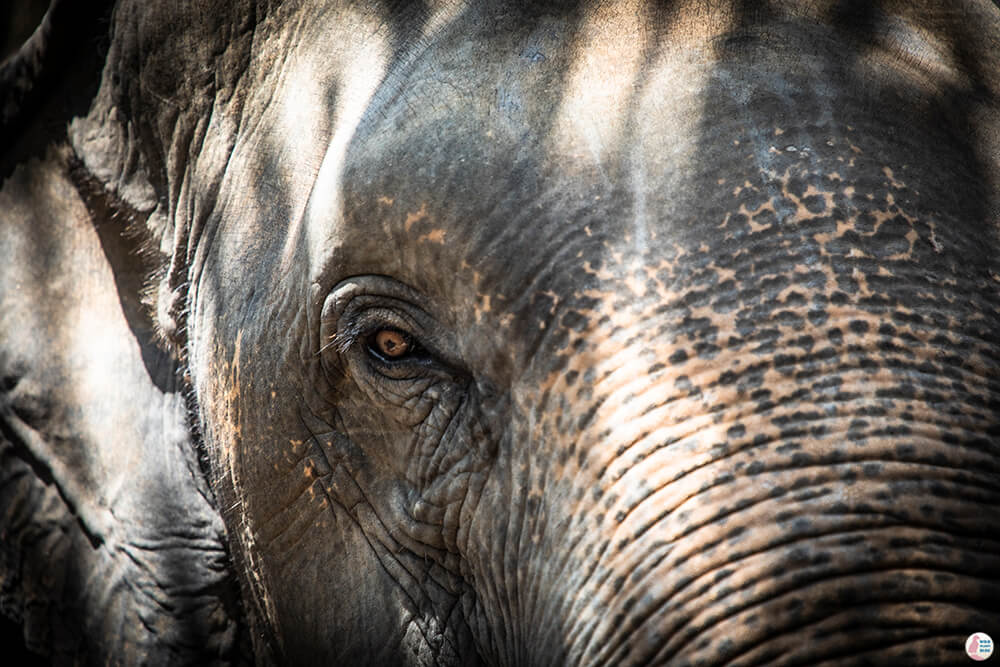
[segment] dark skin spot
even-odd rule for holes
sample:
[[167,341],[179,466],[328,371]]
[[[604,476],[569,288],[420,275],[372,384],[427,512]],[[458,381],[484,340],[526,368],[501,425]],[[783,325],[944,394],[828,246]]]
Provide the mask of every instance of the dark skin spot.
[[686,351],[682,349],[675,351],[670,357],[669,360],[671,364],[679,364],[684,362],[688,359],[688,355]]

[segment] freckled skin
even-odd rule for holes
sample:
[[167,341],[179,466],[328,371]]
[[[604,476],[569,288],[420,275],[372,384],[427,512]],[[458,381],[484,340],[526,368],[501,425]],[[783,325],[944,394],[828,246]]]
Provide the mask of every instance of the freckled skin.
[[[1000,216],[1000,60],[997,7],[972,0],[960,3],[441,3],[258,8],[119,5],[106,72],[93,109],[73,126],[68,139],[84,166],[130,207],[162,261],[153,295],[158,329],[183,358],[219,512],[224,520],[258,662],[405,665],[965,664],[961,644],[970,633],[1000,627],[1000,550],[994,516],[1000,508]],[[157,47],[161,25],[186,26]]]

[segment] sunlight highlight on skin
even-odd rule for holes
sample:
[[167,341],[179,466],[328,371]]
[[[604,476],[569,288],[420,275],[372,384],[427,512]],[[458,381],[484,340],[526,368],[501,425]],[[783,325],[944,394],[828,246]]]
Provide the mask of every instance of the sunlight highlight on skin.
[[608,152],[617,149],[629,121],[628,106],[633,98],[630,89],[634,86],[644,59],[644,43],[640,41],[609,40],[610,35],[642,34],[642,11],[628,2],[628,6],[610,4],[595,6],[584,19],[573,50],[575,55],[569,60],[572,64],[554,126],[553,138],[560,153],[573,155],[583,152],[591,162],[600,165],[608,159]]
[[[339,53],[344,62],[336,70],[342,75],[336,86],[336,102],[332,113],[336,128],[329,143],[305,212],[305,219],[338,221],[341,202],[341,178],[348,147],[369,104],[384,76],[391,56],[391,48],[386,36],[379,33],[378,16],[366,16],[358,11],[355,21],[345,21],[346,29],[360,30],[371,35],[366,41],[365,48]],[[343,236],[338,224],[307,224],[304,233],[311,266],[320,266],[328,248],[336,244],[336,240]],[[289,239],[296,239],[296,234],[290,234]],[[326,63],[328,71],[332,68]]]
[[[929,32],[900,17],[886,18],[886,28],[878,48],[872,49],[861,61],[862,66],[873,75],[879,75],[879,69],[891,68],[894,80],[905,80],[916,86],[930,90],[946,90],[953,87],[968,85],[951,45]],[[886,58],[881,49],[889,52],[893,57]]]

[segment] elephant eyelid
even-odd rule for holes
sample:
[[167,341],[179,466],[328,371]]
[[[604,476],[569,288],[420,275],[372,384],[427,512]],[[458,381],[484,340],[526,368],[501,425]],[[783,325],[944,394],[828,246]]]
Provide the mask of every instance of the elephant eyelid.
[[[367,354],[375,358],[379,363],[389,365],[416,361],[425,362],[432,360],[433,356],[417,337],[405,330],[391,323],[369,324],[353,321],[334,334],[330,338],[319,350],[319,355],[330,350],[340,354],[346,353],[356,344],[360,342],[364,344]],[[411,346],[405,355],[397,359],[388,358],[378,353],[371,343],[372,339],[379,331],[395,331],[403,336]]]
[[[368,371],[399,379],[412,374],[456,378],[470,376],[469,371],[455,353],[457,346],[447,334],[441,335],[441,329],[435,325],[432,317],[419,307],[399,299],[367,295],[345,300],[340,307],[330,309],[322,314],[320,324],[322,335],[317,355],[332,354],[356,360],[367,359]],[[395,357],[380,353],[374,339],[380,331],[390,331],[400,335],[407,344],[406,352]]]
[[324,318],[322,324],[328,326],[333,332],[318,350],[318,354],[331,351],[342,354],[347,352],[356,342],[373,334],[379,329],[386,328],[397,330],[406,335],[415,338],[407,331],[406,327],[402,327],[395,323],[396,318],[400,317],[399,313],[392,311],[395,316],[387,319],[379,318],[366,318],[363,313],[345,318],[346,322],[339,322],[333,318]]

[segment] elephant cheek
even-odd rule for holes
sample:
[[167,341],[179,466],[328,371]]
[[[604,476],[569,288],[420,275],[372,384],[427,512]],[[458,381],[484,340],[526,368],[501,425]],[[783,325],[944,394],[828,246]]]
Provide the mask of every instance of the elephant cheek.
[[430,649],[411,596],[397,578],[404,571],[379,541],[370,537],[374,526],[358,524],[368,516],[349,512],[331,496],[331,484],[351,485],[351,480],[331,481],[328,465],[302,434],[292,438],[295,424],[285,423],[270,404],[244,388],[254,375],[243,332],[236,333],[232,350],[218,345],[208,365],[214,372],[195,377],[203,423],[210,425],[204,433],[213,469],[214,487],[223,510],[236,568],[244,584],[257,655],[280,664],[357,664],[388,665],[427,664]]

